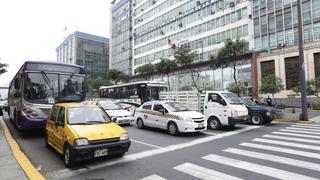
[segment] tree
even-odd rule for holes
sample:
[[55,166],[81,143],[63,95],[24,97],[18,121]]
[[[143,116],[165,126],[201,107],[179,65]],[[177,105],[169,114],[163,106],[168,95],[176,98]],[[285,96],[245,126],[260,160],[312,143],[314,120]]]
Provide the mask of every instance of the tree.
[[116,69],[110,69],[107,74],[108,79],[114,81],[115,83],[115,84],[122,79],[124,79],[125,75],[123,72]]
[[226,89],[227,89],[227,91],[234,93],[239,95],[239,94],[243,95],[246,89],[244,85],[240,83],[238,85],[238,87],[237,87],[235,82],[231,82],[233,83],[229,83]]
[[135,73],[140,74],[138,75],[143,75],[150,74],[152,76],[155,71],[156,71],[155,66],[154,64],[148,63],[149,64],[145,64],[143,65],[138,67],[135,71]]
[[0,75],[5,73],[6,71],[7,73],[7,69],[6,69],[8,66],[8,64],[2,63],[0,61]]
[[97,79],[93,79],[89,80],[89,82],[92,88],[98,90],[100,86],[109,86],[113,84],[108,80],[99,78]]
[[177,48],[178,49],[174,52],[174,56],[179,66],[183,66],[187,67],[188,71],[191,75],[192,86],[194,86],[197,90],[199,93],[200,91],[198,84],[200,76],[200,72],[195,68],[191,66],[192,63],[193,65],[196,54],[196,53],[191,51],[191,49],[185,44],[184,44]]
[[157,72],[163,74],[167,75],[167,78],[169,90],[170,90],[170,82],[169,78],[170,72],[172,72],[175,68],[176,70],[177,64],[175,60],[170,60],[167,58],[161,58],[161,61],[159,63],[155,64],[155,68]]
[[230,39],[226,39],[224,43],[224,47],[221,48],[218,52],[217,56],[211,56],[210,59],[210,67],[214,69],[215,68],[224,68],[229,67],[233,69],[233,79],[238,92],[237,94],[239,97],[241,90],[240,84],[238,81],[237,77],[237,73],[238,63],[236,59],[239,55],[243,54],[247,46],[247,42],[246,41],[237,39],[238,40],[233,41]]
[[180,91],[192,91],[192,87],[188,85],[184,85],[186,86],[182,86],[179,90]]
[[274,94],[281,92],[284,88],[283,83],[281,78],[277,77],[273,74],[270,74],[263,78],[261,82],[262,83],[260,87],[260,93],[264,94],[271,93],[274,99]]
[[[307,95],[309,96],[314,95],[318,97],[319,99],[320,97],[320,76],[318,77],[317,77],[311,80],[307,81]],[[301,87],[300,80],[294,88],[293,91],[297,94],[299,95],[301,91]]]

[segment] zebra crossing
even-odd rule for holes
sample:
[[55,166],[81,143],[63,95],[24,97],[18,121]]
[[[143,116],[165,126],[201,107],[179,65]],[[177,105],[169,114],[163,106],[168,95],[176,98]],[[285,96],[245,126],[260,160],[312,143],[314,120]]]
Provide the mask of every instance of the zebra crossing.
[[[216,154],[209,154],[201,158],[201,161],[206,161],[207,165],[205,167],[189,162],[183,163],[171,168],[177,173],[177,177],[162,177],[158,174],[153,174],[141,180],[156,179],[162,180],[171,179],[178,179],[180,172],[191,177],[188,179],[223,180],[231,180],[250,179],[251,175],[256,175],[263,176],[267,179],[312,180],[320,179],[320,125],[316,124],[312,125],[295,124],[253,139],[249,142],[243,142],[234,147],[229,147],[224,149]],[[222,165],[231,170],[221,172],[209,166],[213,166]],[[234,168],[247,172],[244,174],[234,173]]]

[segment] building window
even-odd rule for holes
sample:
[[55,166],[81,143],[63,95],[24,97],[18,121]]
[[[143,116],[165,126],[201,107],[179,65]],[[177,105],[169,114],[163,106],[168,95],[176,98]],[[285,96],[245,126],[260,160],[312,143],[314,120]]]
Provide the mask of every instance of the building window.
[[259,18],[255,18],[257,19],[254,19],[254,35],[255,37],[260,36],[260,29]]
[[314,22],[316,21],[320,21],[320,0],[313,0],[313,4],[312,6],[313,10],[312,13],[313,11],[313,16]]
[[282,31],[283,29],[283,18],[282,14],[278,15],[276,17],[276,27],[277,31]]
[[303,32],[304,36],[303,40],[304,38],[304,43],[312,42],[312,38],[311,29],[305,29]]
[[267,2],[267,6],[268,12],[273,12],[274,6],[274,0],[268,0]]
[[291,29],[292,27],[292,22],[291,11],[290,11],[286,13],[285,12],[284,17],[285,29],[288,30],[286,29]]
[[315,25],[314,23],[313,31],[314,35],[314,39],[315,41],[319,41],[320,39],[320,23],[316,23]]
[[260,0],[260,9],[267,7],[266,6],[266,0]]
[[270,14],[268,18],[268,25],[269,33],[274,33],[275,31],[275,24],[274,15],[272,14]]
[[283,5],[287,5],[291,3],[292,0],[283,0]]
[[269,35],[270,47],[272,48],[276,48],[277,46],[277,42],[275,34],[271,34]]
[[255,38],[255,49],[257,50],[261,50],[261,38],[259,37],[257,38]]
[[253,0],[253,11],[258,13],[259,7],[259,0]]
[[297,9],[297,6],[293,6],[293,11],[292,9],[293,13],[292,17],[293,15],[293,23],[294,27],[296,27],[298,23]]
[[285,44],[288,46],[290,46],[294,45],[294,35],[292,30],[287,30],[289,31],[285,31],[285,36],[286,36],[285,40],[286,40]]
[[315,77],[320,77],[320,53],[315,53],[314,56],[314,63]]
[[310,1],[306,1],[308,2],[304,2],[302,5],[302,9],[303,23],[306,24],[310,23],[311,19],[311,14]]
[[262,16],[261,19],[261,35],[266,35],[267,33],[268,28],[267,27],[267,16],[265,15],[266,16]]
[[265,36],[263,36],[261,37],[261,41],[262,49],[264,49],[264,50],[268,48],[268,38],[266,34]]
[[295,57],[285,58],[285,65],[286,83],[286,89],[289,90],[293,90],[296,85],[297,85],[299,77],[299,73],[296,72],[299,72],[299,57],[297,56]]
[[278,44],[283,43],[284,43],[284,35],[283,30],[282,32],[278,32],[277,34],[277,38]]
[[275,0],[275,9],[277,10],[282,9],[282,0]]
[[269,60],[271,61],[264,61],[260,63],[261,67],[261,79],[265,78],[268,75],[275,75],[275,64],[274,60]]

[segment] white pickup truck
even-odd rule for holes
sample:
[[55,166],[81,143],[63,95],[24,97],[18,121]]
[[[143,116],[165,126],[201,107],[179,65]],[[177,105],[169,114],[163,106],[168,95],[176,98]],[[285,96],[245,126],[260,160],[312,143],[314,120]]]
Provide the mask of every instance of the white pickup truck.
[[245,105],[243,105],[238,97],[234,94],[230,92],[224,91],[208,91],[204,94],[200,94],[196,92],[192,91],[182,91],[178,92],[160,92],[160,100],[174,100],[202,113],[203,113],[207,121],[208,128],[214,129],[218,129],[224,126],[228,126],[233,127],[237,123],[241,121],[246,121],[248,117],[248,111]]

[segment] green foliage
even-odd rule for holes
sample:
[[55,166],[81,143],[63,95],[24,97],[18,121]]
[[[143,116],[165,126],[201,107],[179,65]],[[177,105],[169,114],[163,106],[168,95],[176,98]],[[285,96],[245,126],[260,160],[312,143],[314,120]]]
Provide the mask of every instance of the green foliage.
[[271,93],[274,98],[274,94],[281,92],[284,88],[283,83],[281,78],[274,76],[276,75],[270,74],[272,75],[268,75],[262,79],[262,82],[260,88],[260,93],[265,94]]
[[107,76],[109,80],[115,81],[115,83],[116,83],[121,80],[125,78],[125,74],[123,72],[116,69],[110,69],[108,72]]
[[[307,81],[307,90],[306,88],[307,94],[308,96],[313,95],[314,95],[320,98],[320,76],[318,77],[317,77],[311,80]],[[294,87],[293,91],[298,95],[300,94],[301,90],[301,86],[300,81],[296,84],[298,85]]]
[[161,58],[161,61],[159,63],[155,64],[155,70],[159,73],[167,75],[168,81],[168,87],[170,91],[170,85],[169,76],[170,72],[171,72],[175,69],[177,68],[177,64],[175,60],[170,60],[167,58]]
[[8,64],[2,63],[0,61],[0,75],[5,73],[6,71],[7,73],[7,69],[6,69],[8,66]]
[[192,87],[187,85],[183,86],[178,90],[181,91],[192,91]]
[[245,93],[246,89],[244,85],[240,83],[238,83],[238,87],[235,83],[236,82],[232,82],[231,84],[230,82],[226,88],[227,91],[237,94],[242,95]]
[[89,80],[89,82],[91,86],[93,89],[97,89],[98,90],[100,86],[109,86],[113,84],[108,80],[99,78],[97,79],[93,79]]
[[143,65],[138,67],[135,71],[135,73],[140,74],[138,75],[152,74],[156,71],[155,66],[154,64],[148,63],[149,64],[145,64]]
[[184,66],[192,64],[194,61],[196,54],[195,52],[191,52],[191,49],[187,46],[189,45],[184,44],[177,48],[178,49],[174,52],[174,56],[177,61],[177,64],[181,66]]

